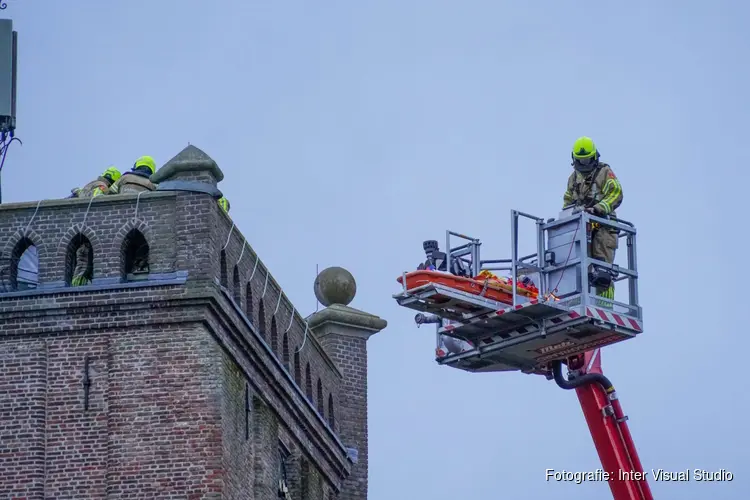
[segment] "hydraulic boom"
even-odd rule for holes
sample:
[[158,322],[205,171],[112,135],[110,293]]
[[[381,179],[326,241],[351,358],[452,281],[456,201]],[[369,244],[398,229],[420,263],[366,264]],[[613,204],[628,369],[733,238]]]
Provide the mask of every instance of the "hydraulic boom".
[[614,387],[607,377],[602,374],[600,349],[581,355],[567,361],[569,368],[580,367],[570,371],[568,381],[562,375],[562,361],[553,361],[553,374],[555,382],[563,389],[575,389],[604,470],[609,474],[608,481],[614,500],[654,500],[627,424],[627,418],[624,414]]

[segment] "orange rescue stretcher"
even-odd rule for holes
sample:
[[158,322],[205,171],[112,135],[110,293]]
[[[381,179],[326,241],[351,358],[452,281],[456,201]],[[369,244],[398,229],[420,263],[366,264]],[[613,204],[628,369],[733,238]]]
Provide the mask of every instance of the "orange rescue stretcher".
[[[477,276],[473,278],[459,276],[444,272],[428,270],[419,270],[405,274],[407,291],[429,284],[438,284],[464,292],[482,296],[495,301],[510,305],[513,305],[513,286],[512,279],[499,277],[488,271],[483,271]],[[516,285],[516,294],[532,299],[536,298],[539,290],[533,285],[528,286],[520,283]],[[397,281],[403,285],[404,276],[398,276]]]

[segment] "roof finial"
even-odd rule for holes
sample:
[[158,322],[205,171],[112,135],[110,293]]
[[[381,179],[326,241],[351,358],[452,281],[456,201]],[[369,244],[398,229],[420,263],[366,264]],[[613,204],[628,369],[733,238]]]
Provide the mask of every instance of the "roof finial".
[[320,272],[317,277],[314,284],[314,289],[316,297],[321,304],[326,307],[336,304],[347,306],[354,299],[356,292],[356,283],[354,278],[350,272],[340,267],[330,267]]

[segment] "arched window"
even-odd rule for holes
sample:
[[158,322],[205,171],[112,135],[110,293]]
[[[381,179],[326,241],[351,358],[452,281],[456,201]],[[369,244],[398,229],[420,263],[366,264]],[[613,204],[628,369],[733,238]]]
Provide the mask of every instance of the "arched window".
[[239,306],[241,306],[241,289],[239,273],[239,269],[237,265],[235,265],[233,271],[233,296],[235,303]]
[[311,368],[309,362],[306,365],[306,382],[305,380],[306,388],[305,386],[307,398],[312,402],[313,400],[313,386],[311,372]]
[[91,283],[93,279],[93,249],[89,240],[83,235],[79,233],[73,237],[68,246],[66,254],[65,275],[65,281],[68,286],[83,286]]
[[328,423],[332,430],[335,430],[335,412],[333,396],[329,392],[328,405]]
[[289,345],[288,334],[285,333],[283,337],[282,346],[282,358],[285,369],[288,371],[290,370],[290,358]]
[[221,250],[220,257],[220,282],[222,287],[228,288],[227,264],[226,261],[226,254],[225,250]]
[[122,276],[124,281],[131,281],[146,278],[150,270],[149,261],[149,246],[143,234],[138,229],[131,229],[123,240],[121,251],[121,262]]
[[317,383],[317,407],[318,413],[322,416],[324,416],[324,398],[323,387],[322,382],[320,378],[318,378]]
[[249,281],[246,286],[246,309],[245,314],[252,324],[254,320],[253,316],[254,310],[253,305],[253,301],[251,284]]
[[272,350],[276,353],[278,353],[278,333],[277,328],[276,317],[272,315],[271,326],[271,344]]
[[302,387],[301,380],[301,368],[300,355],[295,349],[294,358],[294,379],[298,387]]
[[260,334],[266,340],[266,331],[265,310],[264,301],[259,299],[258,314],[258,323],[257,327]]
[[29,238],[24,237],[14,246],[11,256],[9,283],[11,291],[34,289],[38,286],[38,269],[39,264],[37,248]]

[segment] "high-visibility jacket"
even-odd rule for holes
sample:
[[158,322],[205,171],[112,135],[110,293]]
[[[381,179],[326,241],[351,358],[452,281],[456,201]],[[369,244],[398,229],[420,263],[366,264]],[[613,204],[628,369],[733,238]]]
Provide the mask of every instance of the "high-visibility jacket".
[[623,198],[622,186],[609,165],[601,162],[598,167],[587,176],[575,171],[571,174],[567,183],[567,188],[563,197],[563,207],[574,204],[586,207],[596,207],[601,214],[609,215],[616,217],[616,210],[622,202]]
[[101,194],[110,194],[110,184],[103,178],[98,176],[98,178],[88,183],[80,189],[75,190],[76,196],[81,198],[88,197],[95,197]]
[[123,174],[113,186],[112,191],[118,194],[137,193],[145,191],[152,191],[156,189],[156,185],[151,182],[148,177],[136,172],[128,172]]

